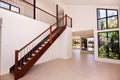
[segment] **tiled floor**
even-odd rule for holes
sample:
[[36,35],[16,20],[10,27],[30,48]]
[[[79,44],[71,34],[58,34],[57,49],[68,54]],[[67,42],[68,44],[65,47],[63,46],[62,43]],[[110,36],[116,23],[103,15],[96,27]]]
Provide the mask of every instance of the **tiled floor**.
[[[46,63],[40,64],[36,66],[32,67],[32,69],[22,78],[19,80],[120,80],[120,65],[116,64],[112,64],[99,62],[94,61],[94,57],[93,54],[80,54],[79,50],[75,49],[77,50],[74,50],[74,55],[72,59],[65,60],[61,59],[58,59],[50,61]],[[13,76],[10,74],[3,76],[2,77],[0,80],[13,80]]]

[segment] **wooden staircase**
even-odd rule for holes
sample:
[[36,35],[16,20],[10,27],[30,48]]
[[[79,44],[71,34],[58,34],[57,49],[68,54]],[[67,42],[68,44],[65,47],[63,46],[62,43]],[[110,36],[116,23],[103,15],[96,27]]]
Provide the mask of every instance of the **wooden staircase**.
[[[62,27],[57,27],[53,30],[52,31],[52,27],[58,23],[57,21],[56,23],[52,25],[42,33],[29,43],[19,50],[16,50],[15,53],[15,65],[14,65],[10,68],[10,72],[13,73],[14,73],[15,77],[15,80],[17,80],[25,75],[29,70],[35,63],[45,52],[53,43],[62,33],[65,29],[67,24],[67,15],[64,16],[64,17],[60,19],[60,21],[64,19],[65,17],[65,25],[61,26]],[[22,55],[23,53],[21,52],[26,51],[25,49],[38,39],[41,35],[44,35],[46,31],[50,31],[50,34],[49,34],[43,39],[35,45],[32,49],[28,50],[27,49],[27,53],[23,55]],[[21,54],[21,58],[20,56]]]

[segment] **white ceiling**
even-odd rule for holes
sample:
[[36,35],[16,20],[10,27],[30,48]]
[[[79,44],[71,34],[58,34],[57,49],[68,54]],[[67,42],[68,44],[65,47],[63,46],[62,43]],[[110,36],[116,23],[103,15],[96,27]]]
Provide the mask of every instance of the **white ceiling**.
[[67,5],[120,5],[120,0],[62,0],[63,3]]

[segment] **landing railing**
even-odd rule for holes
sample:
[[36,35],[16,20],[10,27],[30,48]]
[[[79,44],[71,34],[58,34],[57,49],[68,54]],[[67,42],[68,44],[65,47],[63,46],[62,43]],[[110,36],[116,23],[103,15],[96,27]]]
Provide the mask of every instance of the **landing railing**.
[[[19,79],[18,78],[18,74],[20,69],[19,68],[20,66],[21,68],[23,63],[21,63],[25,61],[25,59],[23,59],[24,61],[21,60],[27,53],[37,46],[37,45],[41,40],[46,39],[44,38],[48,35],[50,35],[48,40],[51,44],[52,42],[53,37],[52,33],[53,35],[53,30],[57,28],[56,24],[57,26],[57,21],[56,23],[55,23],[48,28],[38,36],[27,44],[19,50],[16,50],[15,53],[15,80]],[[65,17],[65,24],[62,26],[66,26],[67,24],[67,15],[66,15],[58,21],[59,22],[63,20],[64,20]],[[29,54],[28,57],[30,56]]]
[[[0,7],[5,8],[3,9],[9,10],[13,12],[15,12],[22,15],[35,19],[40,21],[45,22],[49,24],[54,24],[52,23],[56,22],[56,17],[57,19],[56,14],[56,9],[49,9],[52,10],[53,13],[52,14],[45,10],[39,7],[39,5],[35,3],[40,2],[37,0],[0,0]],[[50,4],[56,7],[56,4],[54,3],[52,4]]]
[[[5,9],[9,10],[13,12],[15,12],[28,17],[41,21],[51,24],[52,24],[60,19],[64,16],[64,10],[59,6],[54,3],[49,5],[55,6],[54,7],[52,10],[53,14],[52,14],[45,10],[39,7],[39,5],[38,5],[40,0],[39,1],[37,0],[1,0],[0,3],[0,7],[1,7]],[[67,19],[68,17],[68,25],[72,27],[72,18],[68,16]],[[56,25],[58,26],[58,27],[64,24],[63,23],[62,21]],[[35,3],[39,2],[38,3],[38,4]]]
[[72,29],[72,18],[69,16],[67,16],[67,26],[71,27]]

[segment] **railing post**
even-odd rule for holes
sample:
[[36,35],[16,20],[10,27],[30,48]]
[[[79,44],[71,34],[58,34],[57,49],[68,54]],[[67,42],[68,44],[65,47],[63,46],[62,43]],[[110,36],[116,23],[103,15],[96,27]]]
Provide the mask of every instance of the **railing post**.
[[50,43],[52,43],[52,26],[50,26]]
[[65,15],[65,26],[67,26],[67,15]]
[[33,5],[34,3],[33,8],[33,19],[36,19],[36,0],[33,0]]
[[14,76],[15,80],[19,79],[18,78],[18,55],[19,51],[17,49],[15,52],[15,78]]
[[72,27],[72,17],[71,19],[71,29]]
[[57,27],[59,27],[58,22],[58,3],[56,6],[56,17]]

